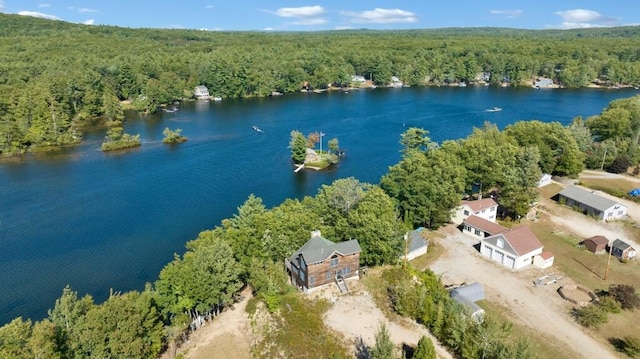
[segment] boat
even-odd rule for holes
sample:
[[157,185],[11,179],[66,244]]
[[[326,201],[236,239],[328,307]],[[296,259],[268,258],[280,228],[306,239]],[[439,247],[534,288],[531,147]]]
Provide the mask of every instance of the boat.
[[178,111],[178,108],[175,106],[171,106],[173,107],[166,109],[168,108],[163,108],[163,111],[170,113],[173,113]]
[[252,126],[253,130],[257,132],[263,132],[263,130],[262,130],[256,126]]
[[222,97],[216,96],[218,97],[213,97],[213,100],[217,102],[222,101]]
[[502,111],[502,108],[498,107],[494,107],[485,111],[488,112],[497,112]]

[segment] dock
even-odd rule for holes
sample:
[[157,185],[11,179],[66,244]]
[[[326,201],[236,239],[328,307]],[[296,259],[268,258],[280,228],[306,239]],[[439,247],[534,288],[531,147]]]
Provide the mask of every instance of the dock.
[[300,171],[300,170],[304,168],[304,163],[299,165],[298,166],[294,171],[294,173],[296,173]]

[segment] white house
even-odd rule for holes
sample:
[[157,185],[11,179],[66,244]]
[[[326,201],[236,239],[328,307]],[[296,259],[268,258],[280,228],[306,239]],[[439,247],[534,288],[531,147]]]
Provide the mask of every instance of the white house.
[[392,76],[390,86],[393,87],[403,87],[404,84],[403,83],[397,76]]
[[195,87],[194,92],[194,96],[199,99],[207,99],[211,96],[210,95],[207,87],[203,85],[199,85]]
[[477,239],[481,239],[497,234],[501,233],[509,229],[496,223],[474,215],[472,215],[464,220],[462,230],[464,234],[468,235]]
[[558,201],[565,204],[570,207],[574,208],[586,215],[593,216],[605,221],[620,219],[627,215],[628,208],[624,205],[608,198],[599,195],[594,191],[586,190],[576,186],[568,186],[558,193]]
[[351,78],[351,82],[358,83],[365,83],[366,81],[365,77],[361,75],[352,75]]
[[410,231],[404,235],[405,245],[405,253],[400,257],[403,259],[412,260],[418,257],[427,253],[429,241],[424,238],[422,234],[423,228],[422,227],[415,230]]
[[458,225],[462,224],[466,218],[472,215],[485,219],[492,222],[495,222],[497,213],[498,204],[491,198],[486,198],[482,199],[469,201],[465,200],[461,201],[460,206],[455,211],[452,222]]
[[498,234],[481,239],[480,251],[482,255],[491,259],[510,269],[519,269],[533,264],[535,256],[540,255],[543,250],[543,246],[533,232],[528,227],[524,226],[505,231]]

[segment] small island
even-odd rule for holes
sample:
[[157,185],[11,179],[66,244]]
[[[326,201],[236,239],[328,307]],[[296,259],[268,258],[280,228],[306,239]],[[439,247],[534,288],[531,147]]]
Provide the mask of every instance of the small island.
[[[328,141],[326,150],[323,150],[323,138],[326,134],[319,132],[312,132],[305,137],[301,132],[294,130],[291,133],[291,139],[289,147],[292,153],[292,160],[296,167],[295,173],[304,168],[309,168],[317,170],[321,170],[338,163],[339,159],[339,144],[337,138],[333,138]],[[319,148],[314,147],[319,143]]]
[[184,142],[188,140],[189,139],[185,136],[181,135],[182,129],[178,128],[176,130],[172,130],[167,127],[163,130],[162,134],[163,132],[164,137],[162,141],[166,144],[176,144]]

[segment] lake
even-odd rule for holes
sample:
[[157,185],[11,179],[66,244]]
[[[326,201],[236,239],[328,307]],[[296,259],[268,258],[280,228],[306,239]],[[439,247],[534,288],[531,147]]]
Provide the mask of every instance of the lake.
[[[178,112],[140,116],[130,113],[125,124],[126,132],[141,135],[143,146],[123,153],[102,153],[99,148],[106,131],[97,129],[87,133],[83,145],[45,154],[30,154],[21,161],[0,162],[0,325],[18,316],[41,320],[68,284],[81,295],[90,294],[98,301],[106,299],[111,291],[143,290],[145,282],[155,281],[160,269],[173,258],[173,253],[183,253],[185,242],[195,238],[200,231],[217,226],[222,219],[231,217],[251,193],[261,197],[269,208],[286,199],[315,195],[319,187],[340,178],[352,176],[364,182],[377,183],[383,174],[400,159],[400,134],[410,127],[421,127],[430,131],[431,138],[437,142],[465,137],[486,121],[496,123],[500,128],[519,120],[558,121],[566,125],[576,116],[587,117],[599,113],[611,100],[636,95],[636,90],[550,90],[468,87],[464,88],[415,88],[355,90],[347,93],[294,94],[269,98],[180,103]],[[316,131],[324,132],[323,144],[334,137],[347,154],[338,166],[323,172],[305,170],[294,174],[288,146],[292,129],[306,134]],[[162,144],[164,127],[181,128],[190,141],[176,146]],[[488,112],[492,107],[502,107],[502,112]],[[264,132],[253,131],[254,124]]]

